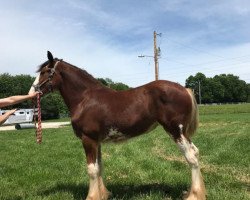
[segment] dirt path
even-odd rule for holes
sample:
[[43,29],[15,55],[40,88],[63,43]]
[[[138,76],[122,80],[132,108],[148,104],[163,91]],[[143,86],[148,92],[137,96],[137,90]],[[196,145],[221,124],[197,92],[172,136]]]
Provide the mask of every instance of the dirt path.
[[[62,126],[68,125],[71,123],[69,122],[46,122],[42,123],[42,128],[58,128]],[[8,126],[2,126],[0,127],[0,131],[13,130],[15,130],[15,125],[10,125]]]

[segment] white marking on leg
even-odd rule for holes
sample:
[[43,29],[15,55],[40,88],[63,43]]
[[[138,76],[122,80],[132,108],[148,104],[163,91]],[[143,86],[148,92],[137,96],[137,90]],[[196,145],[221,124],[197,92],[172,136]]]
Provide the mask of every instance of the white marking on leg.
[[94,179],[96,179],[94,178],[98,176],[99,168],[98,162],[96,160],[96,163],[92,163],[88,165],[88,173],[90,177],[90,178]]
[[198,150],[194,145],[195,144],[190,143],[185,137],[182,133],[180,139],[177,143],[179,147],[183,153],[185,157],[189,164],[193,167],[198,167],[198,157],[197,159],[196,154]]
[[193,195],[197,194],[201,195],[202,199],[205,197],[204,191],[205,193],[205,187],[202,178],[199,165],[198,158],[199,151],[197,147],[191,142],[188,141],[182,133],[181,136],[181,137],[177,142],[178,145],[185,157],[187,161],[191,167],[192,177],[192,183],[191,190],[192,194],[190,192],[190,195]]
[[183,131],[183,125],[181,124],[179,124],[180,132],[182,135]]
[[98,162],[96,159],[96,163],[92,163],[87,166],[88,170],[88,174],[90,179],[89,188],[89,190],[88,197],[92,197],[97,195],[98,197],[100,194],[99,187],[99,183],[98,179],[100,170],[99,167]]
[[195,168],[193,166],[191,170],[192,174],[192,189],[197,191],[198,190],[199,190],[201,183],[201,176],[200,169],[199,167]]
[[188,142],[186,138],[185,138],[183,134],[181,134],[181,137],[177,142],[178,145],[184,155],[184,157],[187,151],[190,147],[190,143],[189,145]]
[[191,147],[195,152],[195,156],[198,157],[199,153],[199,149],[192,143],[191,142]]

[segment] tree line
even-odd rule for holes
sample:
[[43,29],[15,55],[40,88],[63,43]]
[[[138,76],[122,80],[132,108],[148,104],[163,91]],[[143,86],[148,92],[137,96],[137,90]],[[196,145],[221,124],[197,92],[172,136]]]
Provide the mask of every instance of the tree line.
[[217,75],[211,78],[207,77],[203,74],[202,73],[198,73],[194,76],[189,76],[186,80],[186,82],[185,87],[193,89],[197,102],[206,103],[229,103],[246,102],[250,102],[250,84],[248,84],[244,81],[239,79],[239,77],[232,74],[225,74]]
[[[201,95],[201,103],[216,103],[239,102],[250,102],[250,85],[243,81],[238,77],[231,74],[226,75],[224,74],[216,76],[212,78],[207,78],[203,73],[198,73],[194,76],[189,76],[186,82],[186,87],[193,89],[197,102],[199,102],[199,91]],[[3,73],[5,74],[0,74],[0,98],[4,98],[10,96],[27,94],[35,78],[29,75],[22,75],[24,74],[14,76],[7,73]],[[53,92],[41,98],[42,116],[43,119],[53,119],[61,117],[65,117],[69,115],[68,110],[59,92]],[[123,83],[119,82],[115,82],[108,78],[97,78],[102,84],[115,90],[126,90],[130,88],[129,86]],[[19,105],[10,106],[3,109],[22,108],[33,108],[33,102],[31,100],[20,103]],[[200,92],[199,89],[199,82],[200,84]]]

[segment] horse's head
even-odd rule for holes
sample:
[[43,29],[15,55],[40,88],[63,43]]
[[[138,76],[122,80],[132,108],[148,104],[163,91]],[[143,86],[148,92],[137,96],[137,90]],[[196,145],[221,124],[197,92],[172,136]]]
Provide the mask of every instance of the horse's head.
[[37,72],[39,73],[31,88],[29,93],[35,91],[40,91],[44,94],[51,92],[56,89],[58,89],[59,86],[61,82],[61,77],[57,69],[58,66],[62,60],[56,59],[58,58],[53,58],[53,56],[51,52],[49,50],[47,53],[48,61],[47,61],[41,65],[40,66]]

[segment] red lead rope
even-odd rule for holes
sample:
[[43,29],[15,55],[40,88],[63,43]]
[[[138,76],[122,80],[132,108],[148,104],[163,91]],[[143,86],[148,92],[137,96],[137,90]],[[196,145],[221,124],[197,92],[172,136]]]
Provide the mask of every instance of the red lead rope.
[[41,144],[42,140],[42,131],[41,116],[41,110],[40,97],[40,93],[38,93],[37,96],[37,101],[38,117],[38,121],[36,129],[36,140],[38,144]]

